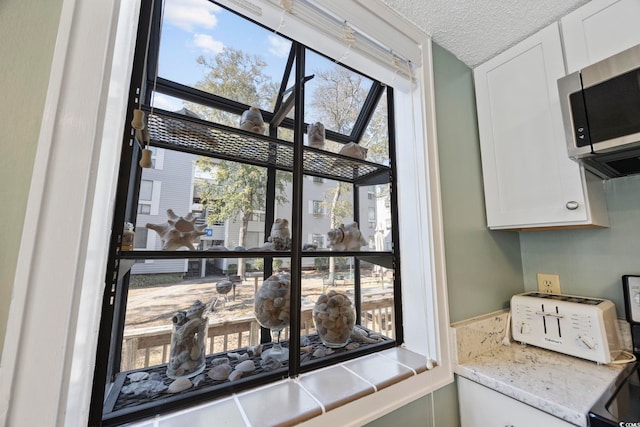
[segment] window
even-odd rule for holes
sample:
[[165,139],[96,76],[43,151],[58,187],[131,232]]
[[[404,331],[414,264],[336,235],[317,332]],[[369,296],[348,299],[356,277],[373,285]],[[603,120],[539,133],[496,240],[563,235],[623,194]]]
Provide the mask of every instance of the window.
[[[392,86],[389,85],[390,81],[388,81],[383,84],[366,76],[360,75],[354,70],[359,67],[352,67],[348,69],[345,67],[345,71],[338,68],[346,80],[352,84],[352,89],[362,98],[353,103],[359,110],[359,114],[366,110],[363,116],[351,119],[343,128],[337,125],[333,124],[327,127],[327,144],[331,143],[336,144],[344,144],[349,140],[364,141],[372,136],[366,134],[372,130],[367,128],[369,121],[367,116],[381,111],[379,107],[394,99]],[[185,256],[185,253],[180,254],[167,251],[166,254],[160,254],[152,253],[147,255],[157,258],[157,261],[173,261],[184,265],[183,273],[190,274],[200,274],[200,277],[206,277],[207,272],[218,270],[231,275],[234,271],[239,273],[245,266],[245,259],[241,258],[229,258],[229,254],[216,254],[212,252],[190,254],[190,259],[193,257],[202,259],[202,263],[197,263],[178,256],[179,255]],[[232,123],[236,124],[238,120],[237,112],[227,111],[229,103],[218,103],[217,98],[203,94],[197,99],[201,104],[189,104],[188,107],[198,111],[205,120],[212,123],[210,125],[198,120],[182,121],[173,122],[181,125],[188,123],[194,123],[199,126],[205,127],[209,131],[213,132],[221,129],[213,125],[219,123],[228,126]],[[298,254],[292,254],[258,255],[254,253],[250,253],[245,256],[252,258],[259,257],[265,261],[263,267],[266,275],[269,275],[268,270],[277,271],[288,271],[292,274],[299,274],[302,266],[307,266],[309,260],[312,264],[315,260],[310,257],[306,259]],[[333,257],[335,264],[332,268],[340,269],[340,275],[343,279],[345,286],[361,286],[355,284],[359,280],[349,281],[352,273],[358,275],[363,273],[355,260],[355,256],[348,256],[346,257]],[[291,212],[286,209],[294,210],[300,208],[300,200],[297,206],[290,207],[290,205],[282,210],[271,195],[267,199],[266,213],[259,217],[252,216],[253,222],[265,222],[271,218],[282,217],[292,218]],[[346,187],[339,188],[339,191],[343,191],[342,196],[348,195],[347,197],[353,199],[358,197],[357,192],[353,188],[360,184],[354,182],[354,171],[363,169],[364,163],[360,163],[357,168],[352,166],[347,167],[348,173],[338,178],[337,182],[341,184],[346,182]],[[303,75],[309,75],[316,60],[319,67],[328,65],[332,67],[336,67],[336,61],[328,59],[311,51],[306,51],[309,59],[306,63],[304,57],[299,56],[295,63],[299,64],[301,63],[306,67]],[[386,176],[387,166],[391,172],[394,164],[389,158],[369,158],[365,161],[372,164],[372,168],[380,170],[384,172],[376,176],[375,182]],[[282,99],[264,99],[265,104],[261,108],[267,121],[271,120],[276,114],[283,101]],[[402,326],[401,322],[386,322],[386,325],[393,324],[394,330],[385,330],[385,334],[387,334],[391,337],[391,341],[385,341],[383,347],[387,345],[395,346],[397,338],[397,343],[402,343]],[[292,118],[291,115],[285,115],[285,119],[279,124],[275,125],[276,134],[292,132],[295,124],[295,120],[300,120],[300,118]],[[156,108],[155,126],[163,125],[171,129],[171,120],[175,119],[174,115],[163,112],[161,108]],[[240,227],[241,219],[238,213],[229,213],[227,218],[221,222],[226,228],[225,232],[232,232],[238,230],[232,230],[233,227]],[[347,207],[346,213],[339,218],[348,224],[351,219],[355,220],[359,223],[363,222],[364,218],[361,212],[354,212],[354,207],[359,205],[353,202],[351,208]],[[323,76],[319,71],[316,75],[318,79],[309,84],[309,95],[322,92],[319,77]],[[299,345],[300,340],[298,329],[291,328],[288,332],[290,343],[294,348]],[[322,208],[322,201],[315,199],[311,199],[312,203],[312,213],[315,215],[328,215]],[[301,361],[297,359],[294,351],[293,358],[288,368],[294,372],[300,372]],[[293,40],[290,52],[298,55],[305,50],[304,46]],[[193,200],[188,200],[186,209],[184,206],[179,213],[177,206],[171,206],[180,217],[191,211],[189,207]],[[231,154],[227,153],[219,153],[227,162],[229,157],[236,156],[240,159],[239,163],[243,162],[242,157],[246,154],[243,152]],[[123,343],[116,343],[121,347],[110,350],[112,354],[111,359],[119,359],[119,351],[124,348]],[[306,104],[308,100],[305,98],[305,110],[304,121],[308,121],[307,116],[313,109],[313,103]],[[393,283],[390,283],[395,291],[399,291],[399,281],[396,281],[392,272],[386,277],[390,277]],[[160,80],[157,91],[160,95],[169,85],[164,80]],[[170,143],[160,140],[162,144],[166,144],[167,157],[164,162],[166,169],[170,159],[168,157],[173,148],[167,148]],[[312,242],[317,242],[324,239],[323,233],[312,233]],[[300,184],[300,176],[294,176],[289,182],[291,183],[289,189]],[[161,68],[158,74],[164,79],[170,79],[168,70]],[[281,166],[272,166],[266,162],[258,165],[252,164],[251,165],[265,168],[265,170],[271,168],[277,168]],[[310,295],[306,295],[306,286],[303,282],[302,287],[303,294],[302,297],[306,300],[313,300]],[[162,180],[163,185],[167,188],[167,195],[171,194],[168,187],[174,181],[168,180]],[[142,258],[148,254],[141,252],[137,255],[134,250],[134,254],[126,254],[127,257],[138,257]],[[244,348],[244,343],[240,338],[233,349],[231,350]],[[387,149],[388,154],[393,152],[393,141],[385,140],[385,143],[391,147]],[[213,95],[221,96],[221,93],[214,89],[208,88],[205,92],[209,92]],[[245,99],[231,99],[249,106],[253,104]],[[313,360],[311,361],[306,361],[305,369],[310,369],[314,367]],[[212,392],[211,396],[220,395],[220,391],[225,387],[220,387]],[[295,312],[291,314],[295,321],[299,321],[300,313]],[[272,374],[274,378],[279,378],[283,375],[281,371],[277,371]],[[113,372],[117,374],[124,365],[120,364],[121,365],[113,368]],[[303,81],[294,79],[289,74],[288,79],[283,79],[282,82],[291,81]],[[185,96],[186,103],[192,103],[194,98]],[[141,183],[140,193],[142,198],[149,197],[145,195]],[[221,204],[231,204],[230,199],[222,199]],[[375,100],[374,105],[366,105],[366,100]],[[277,93],[281,94],[286,93],[286,88],[280,88]],[[151,185],[151,200],[155,191],[153,182]],[[211,153],[205,153],[205,156],[216,157],[216,152]],[[353,352],[353,355],[364,354],[361,349]],[[194,127],[194,133],[202,132],[202,128]],[[325,175],[328,176],[338,172],[332,169]],[[119,333],[117,329],[123,326],[114,323],[116,329],[114,333]],[[392,217],[388,220],[391,222],[395,220],[395,212],[392,212]],[[320,270],[324,267],[320,261],[316,266]],[[301,135],[294,135],[294,139],[301,141]],[[328,229],[331,225],[327,223],[324,227],[323,232]],[[391,257],[399,256],[399,252],[391,255],[382,255]],[[150,85],[145,88],[146,92],[153,90]],[[192,89],[198,91],[203,90],[196,85]],[[164,48],[162,43],[160,47],[161,57]],[[209,149],[214,150],[219,148],[209,146],[205,151]],[[329,160],[334,160],[330,158],[331,150],[327,150]],[[178,286],[184,286],[184,282],[178,281]],[[259,233],[259,231],[249,230],[248,233]],[[315,167],[318,163],[311,163],[311,166],[304,167]],[[124,201],[123,195],[119,195],[121,202]],[[176,147],[174,152],[179,152],[182,150]],[[216,354],[215,345],[207,351],[212,349]],[[300,161],[294,155],[294,162]],[[180,82],[179,78],[175,76],[174,80]],[[236,118],[230,118],[232,114],[236,114]],[[359,292],[353,292],[354,297],[360,293]],[[284,168],[286,173],[293,174],[285,168]],[[400,308],[398,300],[396,311]],[[318,90],[312,90],[313,87],[321,88]],[[164,61],[164,64],[171,63],[171,61]],[[304,223],[305,217],[299,220]],[[361,304],[363,301],[357,301],[356,304]],[[300,234],[308,237],[308,233]],[[377,257],[369,257],[375,261]],[[125,276],[124,280],[132,280]],[[173,95],[177,96],[180,94],[174,92]],[[294,175],[299,173],[294,169]],[[125,373],[126,369],[119,373],[120,374]],[[138,48],[137,55],[141,55]],[[221,351],[228,352],[228,348]],[[150,127],[153,131],[153,122]],[[272,179],[270,173],[268,179]],[[269,228],[272,224],[266,224]],[[294,238],[300,238],[297,236],[291,236]],[[141,369],[132,367],[129,369]],[[324,184],[331,184],[325,181]],[[338,209],[337,206],[331,209]],[[128,411],[135,414],[135,411]],[[268,205],[273,202],[273,206]],[[231,221],[226,221],[226,219],[231,219]],[[236,299],[230,297],[229,300]],[[221,239],[215,239],[217,242]],[[230,242],[225,239],[224,242]],[[149,60],[153,61],[153,57]],[[237,98],[236,94],[233,98]],[[286,140],[284,136],[282,140]],[[199,149],[201,153],[203,149]],[[327,217],[324,221],[328,221]],[[256,138],[260,140],[263,138]],[[268,142],[272,144],[275,142]]]
[[265,214],[263,211],[262,213],[258,212],[254,212],[251,217],[251,221],[262,222],[266,221],[265,220]]
[[141,214],[150,214],[151,210],[151,206],[150,204],[146,204],[140,203],[138,206],[138,213]]
[[369,228],[374,229],[375,229],[376,225],[376,211],[375,207],[369,207],[368,210],[368,220]]
[[[433,101],[430,57],[431,45],[426,35],[412,32],[411,26],[400,23],[392,14],[376,19],[376,2],[354,2],[341,13],[335,10],[337,16],[382,40],[388,40],[393,50],[405,53],[421,71],[414,75],[415,95],[420,121],[413,138],[409,111],[408,97],[396,90],[397,123],[399,164],[400,182],[415,183],[409,191],[400,186],[402,208],[400,212],[401,236],[411,236],[415,239],[403,238],[403,276],[412,278],[403,282],[403,291],[412,297],[404,302],[403,313],[413,321],[406,323],[405,341],[408,347],[437,358],[438,366],[421,377],[429,379],[428,384],[420,378],[410,389],[413,396],[422,396],[451,381],[451,365],[447,343],[448,320],[446,314],[444,263],[438,198],[426,196],[438,193],[434,150],[433,115],[429,102]],[[108,237],[92,238],[92,233],[77,233],[78,238],[68,247],[80,255],[76,268],[59,269],[59,262],[65,262],[65,253],[53,254],[35,265],[18,266],[18,271],[34,271],[36,277],[55,271],[60,276],[59,285],[65,292],[37,286],[29,280],[24,287],[39,300],[45,301],[58,294],[75,296],[74,289],[87,290],[89,304],[78,303],[76,298],[60,297],[54,309],[32,310],[19,302],[12,303],[12,313],[19,312],[31,321],[22,323],[11,314],[9,320],[30,336],[33,329],[26,326],[48,324],[54,342],[70,339],[69,346],[73,351],[53,353],[48,357],[55,366],[74,366],[74,371],[84,373],[84,379],[77,381],[66,370],[52,380],[41,379],[45,390],[58,389],[61,403],[43,407],[41,419],[60,417],[60,423],[75,422],[87,411],[87,400],[79,397],[90,396],[93,365],[98,367],[97,383],[101,383],[102,361],[80,356],[96,339],[93,328],[74,328],[70,338],[65,319],[55,319],[55,311],[69,313],[71,318],[88,319],[88,326],[98,324],[102,313],[94,308],[102,299],[104,268],[101,261],[94,263],[82,256],[88,248],[105,257],[111,254],[99,248],[109,246]],[[111,61],[86,61],[92,54],[99,58],[127,58],[136,31],[130,31],[123,44],[114,46],[116,26],[111,24],[118,15],[118,8],[133,24],[119,27],[133,28],[139,11],[132,11],[136,2],[106,1],[104,13],[75,8],[79,19],[60,23],[70,35],[71,45],[78,54],[70,57],[61,49],[54,52],[54,62],[65,63],[62,81],[78,75],[86,90],[83,108],[93,111],[106,111],[105,106],[121,108],[127,105],[118,89],[129,86],[129,75],[124,69],[122,73],[111,73]],[[28,212],[33,224],[41,224],[44,230],[54,228],[67,217],[69,208],[91,208],[90,224],[98,230],[117,229],[129,218],[115,219],[113,227],[105,223],[112,220],[115,201],[106,201],[116,179],[121,147],[117,143],[101,147],[109,156],[100,156],[98,167],[107,171],[106,180],[95,180],[96,168],[87,169],[54,183],[47,191],[56,200],[66,200],[66,208],[39,213],[35,209]],[[287,15],[288,22],[281,31],[338,59],[345,55],[344,61],[353,68],[367,69],[383,82],[400,86],[403,81],[374,58],[368,68],[363,63],[361,48],[357,43],[346,56],[344,43],[323,43],[331,38],[314,22],[305,21],[304,31],[296,30],[289,22],[305,18]],[[9,355],[7,373],[26,371],[36,362],[39,344],[27,345],[26,350],[15,344],[22,333],[7,335],[5,350]],[[348,407],[357,416],[377,417],[404,403],[391,385],[385,405],[368,405],[378,394],[373,394]],[[52,172],[72,161],[81,162],[98,148],[90,144],[82,144],[63,160],[58,157],[36,159],[36,168],[50,177]],[[131,117],[98,114],[87,124],[98,125],[113,142]],[[270,15],[241,9],[247,2],[227,1],[236,9],[273,28],[278,28],[281,13],[271,8]],[[24,418],[31,400],[27,395],[12,396],[16,418]],[[54,141],[77,141],[79,129],[62,126]],[[76,99],[51,98],[49,107],[65,110],[79,104]],[[91,201],[79,192],[69,193],[68,183],[79,183],[97,197]],[[79,42],[92,34],[107,42],[83,47]],[[98,425],[101,418],[101,399],[97,398],[98,408],[92,409],[93,425]],[[106,354],[110,347],[101,339],[98,345],[98,354]],[[91,96],[96,87],[109,92],[109,97]],[[79,136],[93,138],[94,127],[88,126]],[[109,261],[107,274],[115,273],[119,263]],[[270,2],[259,0],[250,2],[266,10]],[[8,385],[14,381],[6,381],[0,387],[8,395]],[[412,49],[424,52],[424,62]],[[421,298],[420,289],[427,291],[427,298]],[[379,24],[391,24],[391,32]],[[83,229],[87,224],[83,222],[74,228]],[[58,117],[54,122],[59,125],[63,119]],[[416,158],[426,161],[414,164]],[[10,377],[23,383],[18,376]],[[435,236],[431,242],[425,236]],[[35,248],[26,255],[33,256]],[[339,39],[340,31],[333,31]],[[420,99],[429,101],[420,105]],[[416,209],[420,203],[425,209]]]
[[312,214],[317,216],[324,215],[324,205],[323,201],[319,200],[313,200],[312,203]]
[[134,248],[147,248],[148,230],[147,228],[138,228],[135,233],[134,238]]
[[149,180],[142,180],[140,185],[139,198],[142,201],[151,201],[153,196],[153,181]]

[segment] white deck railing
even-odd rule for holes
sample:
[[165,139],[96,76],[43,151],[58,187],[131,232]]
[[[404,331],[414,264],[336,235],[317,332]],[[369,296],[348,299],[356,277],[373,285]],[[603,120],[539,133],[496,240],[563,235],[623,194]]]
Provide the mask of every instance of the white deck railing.
[[[171,325],[125,331],[123,340],[122,361],[121,371],[127,371],[169,362],[171,335]],[[260,335],[260,327],[252,317],[208,325],[207,354],[217,353],[245,347],[259,343]],[[362,305],[362,318],[360,324],[389,338],[394,338],[394,313],[393,298],[386,298],[366,300]],[[312,320],[312,309],[302,310],[301,325],[301,335],[307,335],[315,332],[315,327]],[[288,328],[283,331],[283,339],[288,338],[289,332]]]

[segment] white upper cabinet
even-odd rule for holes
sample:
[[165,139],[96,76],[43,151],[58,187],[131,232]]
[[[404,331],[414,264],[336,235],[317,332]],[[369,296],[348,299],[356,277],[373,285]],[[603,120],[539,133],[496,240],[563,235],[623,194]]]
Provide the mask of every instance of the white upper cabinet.
[[562,46],[558,25],[553,24],[505,52],[477,67],[474,72],[487,218],[489,229],[524,229],[595,226],[607,226],[608,222],[602,182],[589,174],[567,156],[556,80],[565,75]]
[[640,0],[593,0],[584,6],[569,14],[561,20],[562,33],[564,41],[567,69],[568,73],[576,72],[587,65],[592,64],[640,43]]

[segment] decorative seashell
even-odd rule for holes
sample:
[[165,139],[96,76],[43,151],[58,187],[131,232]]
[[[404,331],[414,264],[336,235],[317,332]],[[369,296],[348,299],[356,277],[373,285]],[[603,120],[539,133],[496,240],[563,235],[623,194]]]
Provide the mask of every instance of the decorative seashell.
[[162,250],[176,250],[185,247],[190,250],[196,250],[193,244],[198,242],[200,236],[207,234],[204,230],[206,224],[198,227],[195,223],[197,219],[192,213],[188,213],[185,217],[178,217],[170,208],[167,212],[168,219],[166,224],[153,224],[147,223],[146,228],[156,231],[161,239],[162,245]]
[[219,381],[227,379],[231,373],[232,369],[230,365],[226,364],[223,364],[212,367],[208,372],[207,375],[213,380]]
[[323,357],[334,353],[334,350],[324,347],[320,347],[314,351],[313,356],[314,357]]
[[227,352],[227,356],[232,359],[238,360],[240,359],[240,355],[239,353],[231,352]]
[[164,392],[168,388],[162,381],[158,380],[151,380],[147,379],[142,381],[134,382],[122,387],[121,392],[124,394],[130,394],[139,395],[143,394],[147,396]]
[[249,346],[247,348],[248,353],[252,354],[254,356],[260,356],[262,353],[262,345],[260,344],[257,345]]
[[252,106],[242,114],[240,121],[240,129],[260,134],[264,134],[264,121],[260,109],[254,106]]
[[243,375],[243,371],[235,370],[229,375],[229,381],[235,381],[240,379]]
[[171,339],[171,346],[169,362],[167,365],[166,375],[170,378],[176,378],[188,375],[195,375],[204,369],[205,362],[205,343],[208,318],[203,316],[207,306],[197,299],[188,310],[178,312],[173,316],[172,320],[174,324]]
[[[275,250],[291,250],[291,236],[289,228],[289,223],[287,219],[281,218],[276,218],[272,226],[270,235],[267,242],[272,244],[271,248]],[[263,245],[263,250],[268,248],[264,245]]]
[[342,224],[335,228],[330,230],[327,232],[328,240],[328,246],[335,251],[355,251],[360,250],[361,247],[366,245],[367,243],[359,229],[357,222],[353,222],[346,225]]
[[354,142],[346,143],[340,150],[338,154],[362,160],[366,159],[368,150],[367,148],[363,147],[358,144]]
[[202,382],[206,379],[205,378],[204,374],[200,374],[193,378],[192,383],[194,387],[196,387]]
[[272,226],[270,236],[271,237],[290,238],[291,236],[289,228],[289,220],[281,218],[276,218]]
[[306,353],[311,353],[313,350],[313,346],[311,345],[307,345],[309,346],[302,347],[300,348],[301,352]]
[[236,365],[235,370],[241,371],[244,372],[251,372],[255,370],[256,368],[254,362],[251,360],[246,360]]
[[325,129],[324,125],[320,122],[316,122],[309,125],[307,129],[308,141],[308,145],[311,147],[320,148],[320,149],[324,148],[325,142]]
[[366,333],[359,328],[355,327],[352,332],[351,335],[351,339],[353,340],[362,342],[367,343],[375,343],[378,341],[377,340],[369,338]]
[[229,364],[229,358],[225,357],[219,357],[221,358],[216,358],[211,361],[211,365],[214,366],[220,365],[223,364]]
[[167,393],[177,393],[188,389],[192,387],[192,383],[191,382],[188,378],[182,377],[178,378],[172,382],[169,386],[167,390]]
[[149,373],[145,372],[137,372],[127,375],[127,377],[131,382],[136,382],[140,381],[145,380],[149,377]]
[[266,370],[272,370],[280,368],[282,365],[282,363],[276,359],[271,357],[269,357],[264,360],[261,361],[261,367]]
[[349,350],[353,350],[359,347],[360,345],[360,344],[356,342],[352,342],[346,345],[345,349]]

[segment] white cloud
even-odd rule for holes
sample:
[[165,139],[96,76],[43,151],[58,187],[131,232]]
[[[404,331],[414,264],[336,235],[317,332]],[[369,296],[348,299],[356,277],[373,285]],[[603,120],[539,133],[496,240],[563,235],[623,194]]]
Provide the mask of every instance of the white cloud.
[[224,44],[220,41],[214,40],[211,35],[203,34],[193,34],[193,42],[195,46],[199,48],[206,53],[217,54],[222,52],[224,48]]
[[187,31],[193,31],[194,28],[202,28],[211,29],[217,25],[217,18],[215,14],[221,10],[220,7],[208,1],[198,0],[167,0],[165,5],[164,18],[173,25]]
[[164,95],[155,93],[152,101],[154,108],[157,108],[169,111],[175,111],[179,110],[183,107],[182,102],[174,98]]
[[271,35],[269,35],[268,38],[269,46],[268,51],[275,56],[280,57],[287,57],[289,53],[291,45],[291,42],[285,39]]

